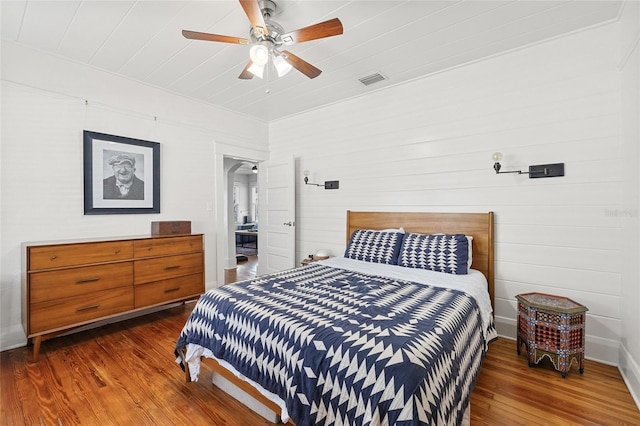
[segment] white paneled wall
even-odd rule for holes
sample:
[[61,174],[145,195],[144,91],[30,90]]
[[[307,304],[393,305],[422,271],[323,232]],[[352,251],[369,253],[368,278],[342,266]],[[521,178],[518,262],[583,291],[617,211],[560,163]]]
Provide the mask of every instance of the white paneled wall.
[[[27,49],[2,41],[2,159],[1,222],[0,350],[23,345],[26,341],[21,322],[21,242],[30,241],[73,240],[100,237],[114,237],[150,234],[152,220],[190,220],[193,232],[205,233],[205,247],[207,287],[216,286],[216,189],[215,148],[220,141],[258,150],[266,150],[267,124],[183,98],[100,71]],[[161,154],[161,214],[83,215],[83,174],[82,133],[85,129],[100,132],[159,142]]]
[[[294,153],[298,160],[298,213],[297,228],[298,256],[303,257],[323,247],[340,256],[345,248],[345,210],[496,212],[496,318],[500,334],[515,337],[516,294],[537,291],[567,296],[588,306],[587,357],[616,364],[621,334],[621,182],[621,100],[617,25],[609,25],[533,46],[313,111],[270,123],[271,158]],[[565,162],[565,178],[530,179],[525,175],[495,175],[491,156],[496,150],[504,153],[503,170],[527,169],[530,164]],[[310,170],[310,181],[340,180],[339,191],[303,185],[302,170]]]
[[640,1],[626,1],[620,18],[621,26],[621,42],[619,67],[622,78],[622,126],[623,130],[622,145],[622,160],[619,166],[624,170],[625,180],[621,213],[623,231],[621,237],[623,253],[622,260],[622,303],[621,310],[623,335],[619,360],[620,369],[627,384],[635,395],[636,402],[640,407],[640,331],[637,326],[640,322],[640,256],[640,101]]

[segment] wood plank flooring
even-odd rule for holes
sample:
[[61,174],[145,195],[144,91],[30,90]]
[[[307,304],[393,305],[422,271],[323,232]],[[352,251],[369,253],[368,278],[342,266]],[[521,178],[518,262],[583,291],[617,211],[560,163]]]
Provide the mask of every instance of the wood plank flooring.
[[[270,424],[210,384],[210,372],[203,369],[200,382],[186,383],[182,371],[174,362],[173,346],[193,306],[193,302],[166,310],[43,342],[39,361],[31,363],[31,347],[25,347],[2,352],[0,356],[0,425],[198,425],[202,424],[240,426]],[[471,425],[640,425],[640,413],[616,368],[587,360],[584,374],[580,376],[575,365],[565,379],[547,363],[529,369],[525,353],[517,355],[514,341],[502,338],[491,344],[472,397]]]
[[216,425],[258,425],[267,423],[212,386],[206,373],[200,382],[186,383],[181,369],[174,361],[173,348],[180,331],[193,307],[193,302],[182,306],[44,342],[37,363],[30,362],[31,348],[20,348],[0,353],[0,421],[2,425],[167,425],[194,425],[206,423]]
[[225,284],[254,278],[257,274],[258,260],[258,255],[248,255],[246,261],[237,262],[237,266],[235,269],[231,269],[225,270],[225,276],[224,274]]

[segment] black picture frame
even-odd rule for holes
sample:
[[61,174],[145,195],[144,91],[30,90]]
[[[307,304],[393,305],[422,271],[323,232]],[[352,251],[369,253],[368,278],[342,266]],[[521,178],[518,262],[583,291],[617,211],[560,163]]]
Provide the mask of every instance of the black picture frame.
[[160,213],[160,143],[84,130],[83,135],[84,206],[84,214],[88,215]]

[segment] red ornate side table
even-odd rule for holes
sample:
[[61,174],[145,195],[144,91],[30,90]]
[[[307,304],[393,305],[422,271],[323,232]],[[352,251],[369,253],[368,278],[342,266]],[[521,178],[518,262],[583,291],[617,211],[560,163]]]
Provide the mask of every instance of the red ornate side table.
[[561,371],[563,379],[567,375],[573,361],[577,362],[580,374],[584,372],[585,338],[585,317],[588,309],[584,306],[564,297],[538,293],[517,294],[518,309],[517,351],[520,355],[521,345],[525,343],[528,353],[530,367],[537,363],[546,356],[551,360],[556,370]]

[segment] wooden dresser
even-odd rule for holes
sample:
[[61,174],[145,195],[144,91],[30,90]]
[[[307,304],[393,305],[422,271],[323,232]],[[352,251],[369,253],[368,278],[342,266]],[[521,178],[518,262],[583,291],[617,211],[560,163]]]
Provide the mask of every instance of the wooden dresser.
[[33,358],[37,359],[41,342],[71,329],[101,320],[152,307],[196,298],[204,292],[204,255],[203,234],[127,238],[111,240],[98,240],[50,243],[23,243],[23,325],[28,338],[33,340]]

